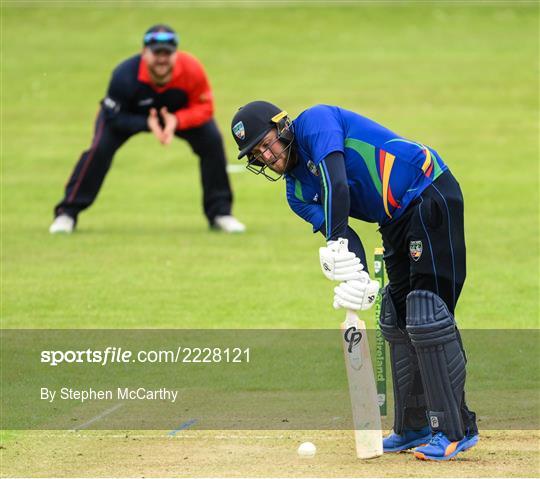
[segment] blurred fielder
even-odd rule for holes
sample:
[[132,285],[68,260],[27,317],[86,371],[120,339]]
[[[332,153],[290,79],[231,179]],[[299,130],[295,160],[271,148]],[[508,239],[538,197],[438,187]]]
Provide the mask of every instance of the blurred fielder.
[[320,263],[325,277],[341,282],[334,290],[334,307],[362,310],[372,307],[379,285],[365,272],[366,259],[361,240],[348,224],[348,217],[379,224],[383,242],[389,284],[383,293],[380,327],[390,347],[394,388],[395,412],[393,432],[384,439],[384,452],[396,452],[413,448],[418,459],[447,460],[475,445],[479,439],[475,414],[467,408],[464,391],[466,357],[453,314],[465,279],[465,250],[462,194],[458,183],[435,150],[418,142],[408,140],[367,118],[335,106],[319,105],[309,108],[292,121],[283,110],[268,102],[254,101],[241,108],[232,119],[232,132],[240,151],[239,158],[247,156],[249,170],[273,180],[285,176],[287,200],[293,211],[326,236],[327,246],[320,248]]
[[116,152],[130,137],[138,133],[150,131],[164,145],[170,144],[174,136],[185,139],[200,159],[204,212],[212,228],[231,233],[243,232],[246,227],[231,215],[232,194],[226,170],[226,161],[221,135],[213,118],[214,107],[211,89],[205,72],[198,59],[183,51],[177,52],[178,35],[167,25],[156,25],[148,30],[144,36],[142,53],[129,58],[116,67],[112,75],[106,97],[102,100],[95,124],[95,134],[90,148],[83,153],[66,185],[64,198],[55,208],[55,219],[50,228],[50,233],[71,233],[75,228],[79,213],[93,203],[101,187]]

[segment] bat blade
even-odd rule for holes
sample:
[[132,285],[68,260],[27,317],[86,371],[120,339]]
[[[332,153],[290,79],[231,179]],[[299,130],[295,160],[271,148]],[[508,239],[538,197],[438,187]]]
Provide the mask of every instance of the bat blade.
[[352,409],[353,422],[355,434],[356,452],[358,458],[367,459],[381,456],[383,452],[381,422],[375,381],[369,347],[365,322],[360,320],[354,311],[347,310],[345,321],[341,324],[342,338]]

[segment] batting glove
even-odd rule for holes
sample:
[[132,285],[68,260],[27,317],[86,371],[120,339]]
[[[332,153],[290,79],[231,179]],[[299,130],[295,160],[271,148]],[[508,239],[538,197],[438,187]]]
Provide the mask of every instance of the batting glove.
[[328,279],[340,281],[354,280],[358,280],[362,278],[362,274],[363,266],[356,255],[348,250],[348,239],[340,238],[336,241],[329,241],[326,247],[321,247],[319,250],[321,268],[323,273]]
[[340,283],[334,290],[334,300],[333,305],[335,309],[343,308],[356,311],[360,310],[363,311],[371,308],[375,302],[379,288],[379,282],[372,280],[366,272],[361,272],[362,278],[359,280],[351,280]]

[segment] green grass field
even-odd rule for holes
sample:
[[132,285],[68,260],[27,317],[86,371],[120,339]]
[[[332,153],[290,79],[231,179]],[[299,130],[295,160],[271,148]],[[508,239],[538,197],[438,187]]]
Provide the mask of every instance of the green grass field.
[[[70,237],[52,237],[48,233],[53,208],[78,157],[91,141],[94,116],[114,66],[139,50],[142,34],[151,24],[165,22],[174,26],[181,35],[181,47],[203,60],[216,97],[216,117],[224,135],[230,164],[236,164],[236,146],[229,132],[230,119],[239,106],[254,99],[266,99],[279,105],[294,116],[316,103],[335,104],[367,115],[401,134],[436,148],[459,180],[465,196],[468,275],[456,314],[461,329],[539,328],[538,3],[532,2],[463,3],[439,2],[330,4],[207,3],[91,3],[2,1],[1,176],[1,327],[11,328],[336,328],[342,316],[331,307],[332,287],[319,272],[318,251],[324,240],[287,208],[283,183],[274,184],[247,172],[230,174],[235,194],[234,212],[249,228],[242,237],[210,233],[202,213],[197,159],[180,140],[165,148],[149,135],[137,135],[119,151],[96,204],[79,217],[78,231]],[[61,440],[34,440],[35,434],[16,432],[3,434],[4,476],[25,474],[15,466],[17,450],[33,458],[29,475],[77,475],[65,456],[61,456]],[[152,463],[122,470],[91,468],[91,458],[78,475],[131,475],[180,474]],[[352,222],[369,253],[381,243],[375,225]],[[471,455],[489,476],[487,462],[505,448],[502,442]],[[512,449],[503,453],[506,476],[517,470],[522,452]],[[388,463],[388,474],[409,474],[400,458]],[[314,466],[299,470],[305,475],[331,474]],[[56,451],[55,459],[39,462],[48,445]],[[481,475],[483,471],[465,468],[462,475]],[[295,475],[295,469],[272,469],[277,473]],[[219,469],[200,470],[200,475],[219,474]],[[529,371],[520,369],[515,376],[526,379]],[[244,470],[246,475],[264,475],[264,471]],[[460,470],[449,469],[442,475],[460,475]],[[497,433],[491,441],[504,441]],[[429,468],[418,475],[434,474]],[[366,320],[373,325],[373,311]]]

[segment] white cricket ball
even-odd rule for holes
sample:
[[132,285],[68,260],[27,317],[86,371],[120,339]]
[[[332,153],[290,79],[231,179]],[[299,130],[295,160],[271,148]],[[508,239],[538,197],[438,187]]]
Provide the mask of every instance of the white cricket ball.
[[309,442],[303,442],[298,448],[297,452],[299,456],[304,457],[311,457],[315,456],[316,452],[316,447],[313,443]]

